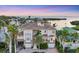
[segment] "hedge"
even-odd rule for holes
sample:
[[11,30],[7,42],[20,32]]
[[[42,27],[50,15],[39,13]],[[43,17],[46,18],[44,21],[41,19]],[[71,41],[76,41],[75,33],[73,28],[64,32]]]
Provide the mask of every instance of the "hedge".
[[7,44],[3,42],[0,42],[0,52],[4,52],[6,50],[7,46]]
[[38,46],[36,47],[42,49],[47,49],[48,48],[48,44],[46,43],[42,43]]
[[67,53],[75,53],[76,51],[76,49],[70,49],[70,47],[65,47],[64,52]]
[[2,42],[0,42],[0,50],[2,48],[6,48],[7,44]]

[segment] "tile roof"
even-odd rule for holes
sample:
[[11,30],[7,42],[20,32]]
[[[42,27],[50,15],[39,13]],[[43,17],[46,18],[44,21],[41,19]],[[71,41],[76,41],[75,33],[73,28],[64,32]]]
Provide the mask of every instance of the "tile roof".
[[31,22],[33,23],[27,23],[22,26],[22,28],[23,30],[28,29],[38,30],[41,29],[49,29],[47,30],[55,29],[53,26],[46,24],[44,26],[40,26],[35,22]]

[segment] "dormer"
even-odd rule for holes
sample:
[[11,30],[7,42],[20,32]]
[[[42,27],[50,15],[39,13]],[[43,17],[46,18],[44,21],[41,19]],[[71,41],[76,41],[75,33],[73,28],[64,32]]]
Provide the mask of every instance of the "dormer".
[[38,22],[37,25],[40,26],[44,26],[44,23],[40,22]]

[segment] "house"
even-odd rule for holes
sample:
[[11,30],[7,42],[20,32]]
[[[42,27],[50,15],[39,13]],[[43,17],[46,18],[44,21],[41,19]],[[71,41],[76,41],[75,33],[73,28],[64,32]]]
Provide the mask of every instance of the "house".
[[0,42],[4,42],[6,37],[5,38],[5,33],[7,33],[7,27],[2,27],[0,30]]
[[38,29],[39,31],[40,29],[42,36],[43,34],[43,39],[46,41],[48,41],[48,47],[50,48],[54,48],[55,46],[56,33],[56,29],[48,23],[46,23],[38,21],[39,22],[35,22],[27,23],[23,25],[22,24],[21,30],[22,28],[22,32],[18,34],[20,35],[17,36],[17,39],[18,43],[22,43],[22,41],[26,49],[27,48],[31,48],[33,46],[33,42],[34,36]]

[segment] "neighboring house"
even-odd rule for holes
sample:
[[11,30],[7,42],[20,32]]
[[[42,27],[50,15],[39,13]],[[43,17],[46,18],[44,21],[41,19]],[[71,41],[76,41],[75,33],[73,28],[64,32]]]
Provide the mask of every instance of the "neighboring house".
[[[74,49],[78,47],[79,47],[79,38],[78,36],[76,40],[73,36],[68,35],[67,37],[66,35],[66,40],[71,40],[68,42],[62,41],[62,42],[59,40],[63,39],[59,36],[59,38],[58,38],[60,43],[62,44],[65,49],[65,47],[69,47],[73,49]],[[79,31],[71,28],[69,27],[64,27],[63,29],[67,30],[69,34],[76,33],[76,31],[79,35]],[[75,39],[75,43],[74,41]]]
[[0,30],[0,42],[4,42],[6,37],[5,38],[5,33],[7,33],[7,28],[6,27],[2,27]]
[[20,21],[19,23],[18,19],[11,19],[11,20],[10,24],[14,24],[18,26],[20,25]]
[[54,48],[55,46],[56,33],[56,29],[54,27],[47,23],[37,22],[30,22],[32,23],[27,23],[22,26],[21,29],[22,27],[22,32],[17,36],[17,40],[18,42],[22,42],[23,41],[24,42],[24,46],[27,48],[31,48],[33,46],[33,42],[34,36],[38,29],[39,30],[40,30],[43,36],[43,39],[46,41],[48,41],[48,47],[50,48]]

